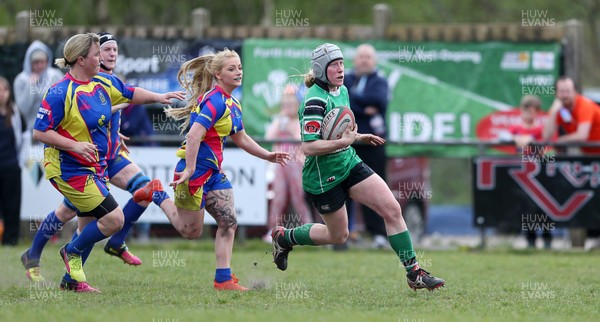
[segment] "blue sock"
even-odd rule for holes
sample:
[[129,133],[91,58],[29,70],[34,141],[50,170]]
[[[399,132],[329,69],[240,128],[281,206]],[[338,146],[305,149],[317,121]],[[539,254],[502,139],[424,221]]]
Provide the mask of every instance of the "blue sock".
[[154,191],[152,197],[153,202],[158,206],[165,200],[169,198],[168,194],[164,191]]
[[29,250],[28,256],[32,259],[40,259],[44,247],[48,240],[57,232],[62,228],[63,224],[56,216],[55,211],[51,211],[42,222],[33,240],[31,248]]
[[81,256],[85,250],[87,248],[94,245],[95,243],[104,239],[107,237],[100,231],[97,224],[99,221],[95,220],[86,225],[81,233],[71,242],[67,245],[66,249],[67,253],[73,253],[77,254]]
[[[93,249],[94,245],[91,246],[85,249],[81,255],[82,257],[82,265],[84,265],[91,252]],[[74,241],[78,236],[77,230],[76,230],[73,236],[71,241]]]
[[94,247],[94,244],[92,244],[92,245],[85,249],[81,255],[82,257],[82,265],[84,265],[86,263],[87,259],[89,256]]
[[70,283],[76,283],[78,282],[71,278],[71,276],[67,273],[65,272],[64,277],[63,275],[63,279]]
[[231,274],[231,269],[229,268],[217,268],[216,271],[215,277],[215,281],[218,283],[220,283],[228,281],[232,279]]
[[124,216],[124,224],[121,230],[113,235],[108,241],[109,246],[115,249],[119,249],[123,245],[128,234],[132,226],[139,218],[146,209],[135,202],[131,198],[123,208]]

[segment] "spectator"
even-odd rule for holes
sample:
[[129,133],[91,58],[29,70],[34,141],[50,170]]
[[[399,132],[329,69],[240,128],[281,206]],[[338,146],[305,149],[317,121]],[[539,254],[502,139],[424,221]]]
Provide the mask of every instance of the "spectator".
[[4,229],[2,236],[2,245],[17,245],[19,236],[21,193],[21,171],[19,158],[22,141],[22,135],[26,128],[26,125],[12,99],[10,85],[6,78],[0,76],[0,215],[3,219]]
[[[543,139],[547,141],[555,134],[558,128],[563,129],[566,134],[558,136],[556,142],[596,142],[600,143],[600,108],[592,101],[577,93],[574,81],[570,78],[562,76],[556,81],[556,97],[549,111],[548,118],[543,131]],[[582,147],[580,151],[584,154],[600,154],[600,148],[594,147]]]
[[53,57],[51,50],[45,44],[38,40],[34,40],[28,48],[26,52],[23,64],[23,71],[16,76],[14,83],[14,92],[16,104],[20,110],[27,125],[28,138],[31,133],[37,116],[37,113],[44,95],[50,86],[62,79],[64,75],[60,70],[50,66]]
[[[387,82],[383,77],[379,76],[376,67],[376,51],[369,43],[358,46],[354,60],[354,69],[344,77],[344,84],[349,92],[350,106],[354,114],[359,133],[372,134],[382,137],[386,137],[386,130],[385,119],[388,101],[388,87]],[[355,145],[356,154],[385,181],[386,177],[386,155],[384,146]],[[373,237],[373,246],[379,248],[388,246],[385,227],[383,219],[367,206],[361,206],[366,229]]]
[[[286,220],[289,221],[288,225],[295,226],[286,228],[293,228],[311,222],[311,211],[306,201],[304,191],[302,187],[302,169],[304,162],[304,155],[301,150],[300,145],[292,143],[279,143],[273,145],[273,151],[287,152],[292,158],[288,163],[286,167],[276,166],[274,179],[272,185],[274,196],[269,209],[267,226],[270,231],[263,237],[263,241],[271,243],[271,229],[276,226],[284,226]],[[298,95],[298,87],[289,84],[285,89],[282,97],[281,106],[281,110],[272,123],[267,131],[265,137],[269,140],[279,139],[300,141],[301,137],[301,133],[298,112],[301,100]],[[286,211],[290,202],[296,213],[293,215],[285,216]]]
[[[520,102],[521,118],[521,123],[517,125],[513,125],[509,130],[517,146],[519,153],[526,155],[537,155],[542,153],[543,149],[534,149],[528,144],[532,141],[541,141],[543,126],[536,123],[537,116],[541,109],[541,100],[536,95],[525,95]],[[536,248],[537,231],[534,229],[524,230],[529,248]],[[552,235],[548,229],[542,229],[542,236],[545,249],[551,249]],[[523,208],[524,212],[537,211],[540,209],[534,204],[528,205]]]
[[[549,116],[545,125],[543,133],[543,139],[548,140],[556,133],[559,128],[565,133],[558,136],[557,142],[596,142],[600,143],[600,108],[592,101],[577,93],[574,81],[570,77],[562,76],[557,80],[555,85],[556,91],[556,97],[549,111]],[[600,154],[600,148],[594,147],[580,147],[581,154]],[[600,231],[596,230],[588,230],[588,236],[598,239],[600,235]],[[596,248],[600,247],[600,243],[597,239],[592,248]]]

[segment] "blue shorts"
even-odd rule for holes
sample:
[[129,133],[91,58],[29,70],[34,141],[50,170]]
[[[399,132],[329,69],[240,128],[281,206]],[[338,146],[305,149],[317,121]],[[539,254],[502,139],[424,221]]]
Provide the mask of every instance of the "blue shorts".
[[[192,176],[182,184],[177,185],[175,192],[175,205],[180,208],[195,211],[205,208],[205,199],[208,192],[216,190],[232,189],[232,186],[225,174],[216,169],[208,168],[203,169],[196,169]],[[176,166],[175,172],[182,172],[185,168],[185,160],[181,159]],[[174,181],[179,178],[174,177]]]
[[113,178],[115,176],[124,168],[130,164],[134,163],[133,162],[125,151],[121,150],[120,150],[116,158],[107,160],[107,174],[109,178]]

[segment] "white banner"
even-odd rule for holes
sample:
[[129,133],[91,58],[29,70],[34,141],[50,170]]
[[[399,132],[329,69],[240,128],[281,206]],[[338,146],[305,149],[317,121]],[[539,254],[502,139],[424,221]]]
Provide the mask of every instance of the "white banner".
[[[267,187],[266,178],[267,162],[252,156],[240,149],[234,148],[226,148],[224,154],[223,169],[234,189],[234,201],[239,225],[266,225],[267,211]],[[43,220],[49,212],[56,208],[63,201],[63,196],[44,178],[43,169],[43,146],[34,146],[25,150],[25,165],[22,172],[23,194],[21,212],[21,220]],[[155,178],[160,180],[171,198],[173,198],[173,189],[168,185],[172,181],[174,167],[179,160],[175,155],[176,147],[131,147],[130,157],[143,171],[151,179]],[[152,203],[140,218],[139,222],[169,223],[168,219],[161,209]],[[111,193],[122,208],[131,197],[130,193],[111,185]],[[206,212],[205,217],[205,224],[215,224],[214,219]]]

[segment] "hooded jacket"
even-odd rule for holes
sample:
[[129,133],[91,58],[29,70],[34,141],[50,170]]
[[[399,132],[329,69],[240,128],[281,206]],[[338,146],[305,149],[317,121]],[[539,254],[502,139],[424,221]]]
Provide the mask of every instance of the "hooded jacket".
[[[40,41],[36,40],[28,47],[23,64],[23,71],[16,76],[13,87],[16,104],[26,122],[28,131],[32,131],[39,107],[46,92],[53,84],[61,80],[65,75],[58,69],[51,67],[53,63],[53,56],[50,48]],[[34,83],[30,83],[30,76],[32,72],[31,57],[33,53],[38,50],[43,50],[46,54],[48,58],[48,66],[45,71],[41,74],[38,81]]]

